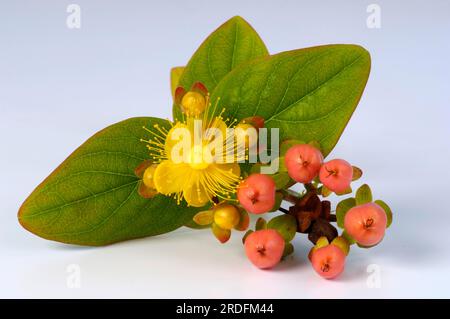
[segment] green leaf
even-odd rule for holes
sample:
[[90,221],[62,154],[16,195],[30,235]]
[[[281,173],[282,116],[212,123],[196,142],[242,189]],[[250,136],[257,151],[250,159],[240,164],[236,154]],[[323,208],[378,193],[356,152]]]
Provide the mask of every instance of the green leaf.
[[355,166],[352,166],[353,171],[352,180],[353,181],[355,181],[361,178],[363,173],[361,169]]
[[356,192],[355,198],[356,200],[356,205],[360,205],[372,202],[372,193],[370,188],[367,184],[363,184],[365,185],[360,186]]
[[174,97],[174,95],[175,91],[178,86],[179,80],[185,68],[183,67],[176,67],[172,68],[170,73],[171,89],[172,97]]
[[266,128],[280,128],[280,140],[295,139],[318,142],[325,157],[331,151],[337,142],[357,105],[362,94],[370,72],[370,55],[364,48],[354,45],[327,45],[279,53],[275,55],[258,59],[233,70],[218,84],[210,97],[213,104],[220,96],[220,105],[226,108],[225,116],[239,120],[254,115],[263,116]]
[[261,217],[259,217],[256,222],[255,227],[255,229],[256,231],[266,229],[267,227],[267,223],[265,219]]
[[344,230],[341,236],[343,238],[350,244],[348,245],[352,245],[356,243],[356,241]]
[[[262,166],[269,166],[271,165],[278,168],[276,169],[277,173],[273,174],[271,174],[272,177],[278,173],[286,173],[287,175],[287,168],[285,165],[285,158],[283,157],[278,157],[274,159],[273,159],[270,164],[259,164]],[[255,163],[254,167],[256,165]]]
[[321,150],[321,146],[319,142],[317,141],[310,141],[308,144],[314,147],[320,151]]
[[327,197],[332,194],[332,191],[327,188],[327,187],[323,185],[320,189],[321,193],[321,194],[323,197]]
[[279,169],[278,167],[279,172],[283,172],[287,173],[288,171],[288,170],[285,163],[285,158],[283,155],[282,157],[278,157],[276,160],[278,161]]
[[339,202],[336,208],[336,215],[337,223],[338,227],[343,228],[344,228],[344,221],[345,215],[352,207],[356,206],[356,202],[355,198],[348,198]]
[[288,242],[286,244],[285,242],[284,252],[283,250],[282,258],[285,258],[290,255],[294,253],[294,245],[293,247],[292,243]]
[[244,235],[242,238],[242,243],[245,244],[245,241],[248,236],[254,232],[253,230],[249,229]]
[[385,212],[387,217],[387,224],[386,228],[387,228],[392,224],[393,216],[392,212],[390,208],[384,201],[380,200],[376,200],[375,203],[379,205]]
[[281,206],[281,205],[283,201],[283,197],[284,197],[282,192],[276,192],[275,197],[275,203],[271,211],[269,212],[274,212],[278,211]]
[[317,249],[328,246],[329,244],[329,242],[326,236],[321,236],[317,241],[316,243],[311,249],[308,255],[308,258],[311,260],[312,255]]
[[287,172],[279,172],[277,173],[272,175],[268,175],[272,177],[275,183],[277,191],[278,190],[283,189],[289,184],[291,180]]
[[[233,69],[245,62],[252,60],[256,58],[269,55],[267,49],[262,40],[253,28],[241,17],[235,16],[227,21],[212,33],[208,37],[201,45],[190,59],[180,79],[179,84],[188,90],[195,82],[202,82],[211,93],[221,79]],[[181,113],[178,107],[174,106],[173,110],[174,118],[179,118]]]
[[326,236],[323,236],[319,238],[316,243],[315,247],[317,248],[321,248],[326,246],[329,245],[329,242]]
[[345,254],[346,255],[348,255],[350,249],[350,245],[348,241],[344,237],[340,236],[338,236],[330,243],[333,244],[340,248]]
[[56,170],[39,185],[25,201],[20,209],[18,218],[23,227],[33,233],[46,239],[72,244],[97,246],[140,237],[162,234],[176,229],[187,223],[199,209],[189,208],[177,205],[175,200],[165,196],[157,195],[151,199],[144,199],[137,193],[140,180],[134,173],[135,168],[149,157],[148,151],[140,139],[146,136],[143,126],[149,127],[157,123],[161,126],[168,126],[168,121],[147,117],[129,119],[107,127],[90,138],[66,159]]
[[348,188],[341,192],[336,192],[334,193],[338,196],[341,196],[349,194],[351,194],[353,191],[350,185]]
[[285,240],[286,242],[290,242],[295,236],[297,229],[297,223],[296,218],[290,215],[284,214],[275,217],[268,222],[267,227],[269,229],[274,229],[278,231],[282,236]]
[[[266,167],[272,166],[274,167],[278,167],[278,169],[276,169],[276,173],[272,174],[266,174],[273,178],[277,184],[277,178],[281,178],[278,182],[279,183],[283,183],[283,180],[285,180],[286,184],[278,184],[277,185],[277,189],[280,189],[284,187],[290,180],[286,180],[286,175],[288,179],[290,179],[287,170],[286,165],[285,167],[284,157],[277,157],[269,164],[258,163],[251,165],[251,169],[250,167],[249,172],[251,174],[258,173],[256,174],[261,173],[261,168]],[[280,177],[277,177],[277,174],[280,174]]]

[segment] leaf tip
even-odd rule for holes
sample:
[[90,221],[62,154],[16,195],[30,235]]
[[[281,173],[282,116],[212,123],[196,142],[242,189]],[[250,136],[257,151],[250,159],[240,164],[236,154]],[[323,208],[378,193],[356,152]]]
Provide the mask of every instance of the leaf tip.
[[248,22],[242,17],[238,15],[236,15],[234,16],[228,20],[228,21],[236,23],[244,23],[248,24]]

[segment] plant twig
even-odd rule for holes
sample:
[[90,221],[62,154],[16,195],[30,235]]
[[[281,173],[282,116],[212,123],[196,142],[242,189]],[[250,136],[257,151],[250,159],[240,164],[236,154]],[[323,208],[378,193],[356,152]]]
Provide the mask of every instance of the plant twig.
[[294,191],[288,189],[286,190],[279,190],[282,192],[283,196],[283,200],[287,201],[293,204],[296,204],[298,201],[302,196],[302,195]]

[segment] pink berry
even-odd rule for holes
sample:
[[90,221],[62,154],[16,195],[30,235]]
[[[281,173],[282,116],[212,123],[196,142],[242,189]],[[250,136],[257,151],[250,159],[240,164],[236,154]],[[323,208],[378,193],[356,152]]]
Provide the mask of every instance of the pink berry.
[[240,203],[247,211],[251,213],[258,214],[264,213],[270,211],[274,207],[275,203],[275,194],[276,188],[274,180],[270,177],[266,175],[260,174],[253,174],[248,177],[240,184],[237,192],[237,196]]
[[336,277],[342,273],[344,269],[345,263],[345,254],[340,248],[333,244],[326,245],[328,246],[315,249],[312,253],[311,258],[311,262],[313,267],[318,274],[322,277],[327,279],[331,279]]
[[387,219],[385,211],[380,206],[375,203],[368,203],[362,205],[356,206],[350,209],[346,214],[344,220],[344,227],[347,232],[355,241],[364,246],[372,246],[377,244],[383,239],[387,223]]
[[320,181],[330,190],[334,192],[339,193],[344,192],[349,187],[352,180],[353,174],[353,169],[351,165],[347,161],[340,159],[335,159],[330,161],[323,164],[321,168],[319,173]]
[[263,269],[272,268],[280,262],[285,246],[285,242],[283,238],[276,230],[270,229],[263,230],[260,230],[252,233],[245,239],[245,248],[246,254],[250,261],[257,267]]
[[308,183],[312,181],[318,174],[323,161],[323,157],[320,151],[316,148],[310,145],[306,144],[301,144],[290,147],[285,155],[285,164],[287,168],[289,176],[296,181],[302,183]]

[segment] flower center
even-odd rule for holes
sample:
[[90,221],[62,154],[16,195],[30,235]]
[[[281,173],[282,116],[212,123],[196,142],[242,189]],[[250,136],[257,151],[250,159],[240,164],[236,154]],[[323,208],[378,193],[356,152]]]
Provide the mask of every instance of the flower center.
[[189,164],[193,169],[200,170],[206,169],[209,166],[210,162],[205,158],[206,148],[201,145],[196,145],[192,147],[190,154],[190,160]]

